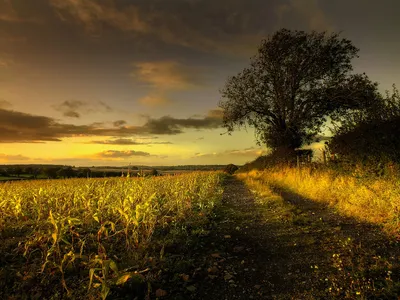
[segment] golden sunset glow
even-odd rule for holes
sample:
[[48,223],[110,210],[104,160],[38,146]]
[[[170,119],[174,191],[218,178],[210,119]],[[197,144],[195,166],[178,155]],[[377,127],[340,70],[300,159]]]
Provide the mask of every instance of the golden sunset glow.
[[360,0],[349,3],[342,1],[295,0],[279,1],[192,1],[186,0],[170,1],[74,0],[0,0],[0,164],[62,164],[86,166],[141,164],[146,165],[207,164],[243,164],[268,151],[267,147],[256,145],[253,129],[249,128],[227,135],[222,127],[222,113],[218,108],[220,90],[228,77],[236,74],[249,64],[249,58],[254,55],[261,40],[282,27],[304,30],[340,31],[360,49],[360,59],[354,61],[355,72],[365,72],[385,90],[400,80],[400,44],[395,33],[400,24],[394,8],[389,5],[366,3]]

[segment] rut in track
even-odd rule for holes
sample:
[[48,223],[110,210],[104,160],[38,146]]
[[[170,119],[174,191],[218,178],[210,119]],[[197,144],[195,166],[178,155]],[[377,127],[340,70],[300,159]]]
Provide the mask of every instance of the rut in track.
[[[195,248],[176,256],[176,262],[184,260],[188,264],[182,270],[190,278],[183,286],[165,277],[163,287],[170,292],[165,299],[308,299],[337,298],[365,296],[368,291],[369,278],[387,278],[387,265],[391,266],[391,281],[399,280],[399,244],[382,233],[380,229],[372,225],[361,223],[353,219],[340,216],[329,208],[289,192],[277,186],[271,187],[277,195],[264,199],[260,199],[248,189],[242,181],[233,177],[226,180],[222,204],[216,211],[208,235],[199,238]],[[376,291],[371,291],[377,298],[388,299],[397,299],[397,297],[385,296],[385,289],[380,290],[375,286]],[[353,271],[360,268],[364,273],[346,271],[346,264],[353,267]],[[388,282],[377,281],[375,285],[384,285]]]

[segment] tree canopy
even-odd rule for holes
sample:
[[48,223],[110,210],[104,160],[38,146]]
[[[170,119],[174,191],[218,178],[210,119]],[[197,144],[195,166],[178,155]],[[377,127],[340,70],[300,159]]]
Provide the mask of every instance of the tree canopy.
[[387,90],[386,97],[381,96],[371,106],[358,109],[350,110],[344,113],[334,125],[336,125],[333,129],[334,136],[329,142],[329,150],[334,153],[340,155],[342,159],[347,159],[353,161],[361,161],[367,164],[372,164],[392,162],[400,163],[400,139],[398,138],[400,135],[400,95],[398,90],[393,84],[393,91],[391,95]]
[[246,68],[235,76],[229,77],[221,91],[222,99],[219,105],[224,111],[223,121],[226,129],[230,132],[240,127],[248,125],[255,128],[257,141],[265,144],[273,149],[295,149],[308,142],[319,132],[327,116],[337,119],[345,111],[370,105],[378,95],[376,83],[372,83],[365,74],[351,74],[352,68],[351,60],[356,57],[359,50],[349,40],[342,38],[336,33],[329,34],[325,32],[319,33],[314,31],[310,33],[282,29],[260,43],[258,54],[251,59],[250,66]]

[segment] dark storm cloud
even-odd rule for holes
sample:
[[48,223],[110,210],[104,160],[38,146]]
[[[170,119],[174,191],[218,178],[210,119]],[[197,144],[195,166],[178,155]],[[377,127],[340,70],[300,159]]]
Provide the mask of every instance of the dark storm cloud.
[[211,129],[221,127],[221,115],[213,111],[202,118],[174,118],[169,116],[165,116],[157,119],[153,118],[148,118],[145,124],[141,126],[127,126],[116,128],[117,127],[107,128],[101,123],[94,123],[87,125],[77,125],[61,123],[52,118],[43,116],[38,116],[10,110],[0,109],[0,143],[9,143],[59,141],[63,138],[69,137],[92,136],[106,136],[125,137],[135,135],[150,135],[154,134],[171,135],[183,133],[185,129],[191,128],[200,129]]
[[153,142],[151,141],[147,142],[143,142],[132,139],[126,139],[122,138],[120,139],[109,140],[99,141],[93,141],[89,143],[91,144],[95,144],[114,145],[162,145],[173,144],[170,142]]
[[60,19],[64,21],[78,24],[84,27],[89,35],[96,36],[104,34],[106,27],[110,28],[137,36],[148,36],[166,43],[188,48],[192,48],[209,51],[248,53],[249,46],[270,30],[275,14],[272,8],[277,1],[266,1],[258,0],[248,1],[232,0],[216,1],[212,0],[194,1],[177,0],[163,1],[139,1],[131,2],[127,1],[81,0],[49,0]]
[[4,0],[0,2],[0,21],[10,23],[40,23],[41,21],[39,18],[25,14],[23,10],[18,9],[19,7],[18,3],[15,2],[19,2],[21,1]]
[[[29,51],[36,42],[36,48],[54,55],[63,50],[64,56],[87,52],[90,47],[97,47],[97,53],[103,52],[108,55],[117,52],[126,56],[135,48],[141,47],[142,53],[135,51],[135,55],[142,58],[151,56],[150,52],[178,54],[176,47],[170,53],[167,45],[174,45],[182,48],[227,54],[237,53],[248,55],[254,54],[256,45],[267,35],[282,27],[289,27],[299,29],[334,30],[346,30],[351,27],[360,28],[359,34],[368,35],[370,30],[379,31],[384,35],[389,35],[400,25],[396,13],[399,9],[399,3],[391,0],[383,0],[379,2],[358,0],[350,1],[340,0],[336,1],[320,0],[254,0],[250,1],[240,0],[172,0],[164,1],[150,0],[144,1],[108,0],[2,0],[0,6],[0,31],[10,38],[30,38]],[[88,34],[88,40],[95,41],[93,45],[82,39],[82,27]],[[189,58],[189,53],[182,50],[179,54]],[[27,26],[25,21],[31,21],[32,26]],[[35,24],[34,20],[42,21]],[[29,49],[19,49],[24,52]]]

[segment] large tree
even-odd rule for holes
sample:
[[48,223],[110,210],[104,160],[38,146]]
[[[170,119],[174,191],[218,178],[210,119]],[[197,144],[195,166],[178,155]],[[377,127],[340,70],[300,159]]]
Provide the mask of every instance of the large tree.
[[221,92],[223,98],[219,105],[224,111],[223,122],[229,133],[239,127],[249,125],[255,128],[257,141],[277,150],[292,150],[311,140],[320,130],[328,115],[337,118],[343,111],[369,105],[377,98],[377,84],[371,82],[365,74],[351,74],[352,68],[351,60],[356,57],[359,50],[349,40],[342,38],[337,34],[297,31],[282,29],[260,43],[257,56],[252,58],[250,65],[238,74],[229,78]]

